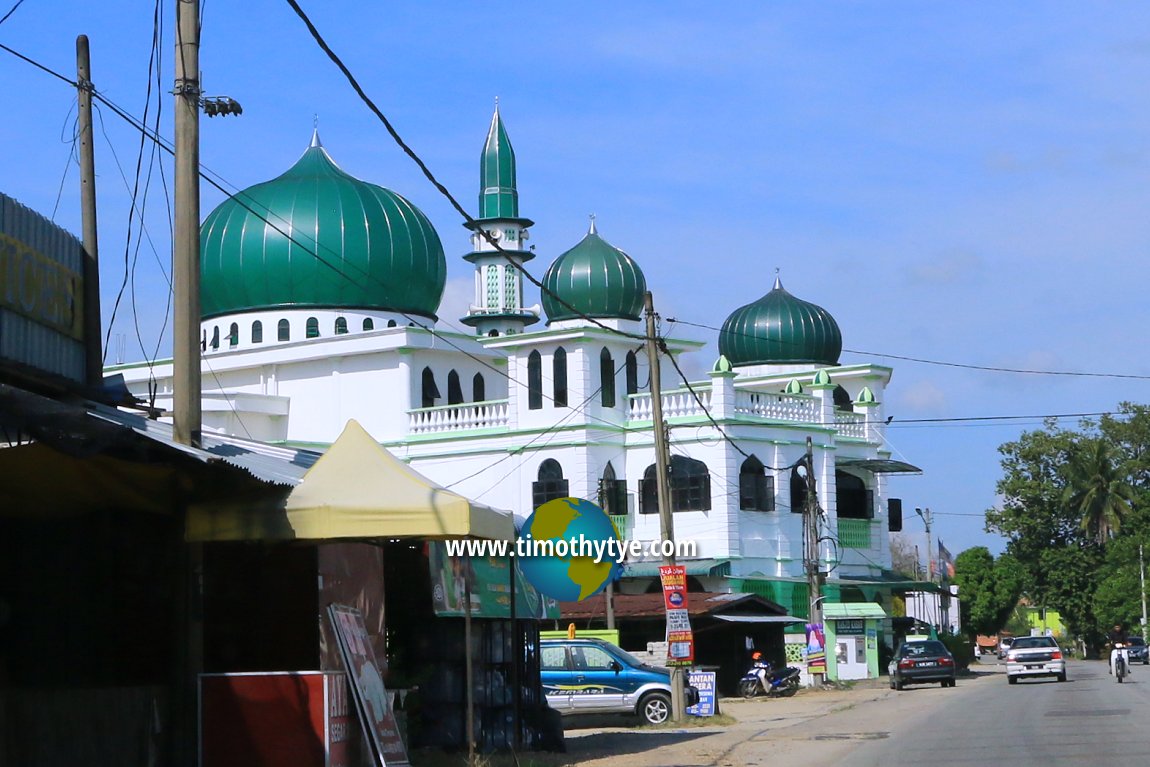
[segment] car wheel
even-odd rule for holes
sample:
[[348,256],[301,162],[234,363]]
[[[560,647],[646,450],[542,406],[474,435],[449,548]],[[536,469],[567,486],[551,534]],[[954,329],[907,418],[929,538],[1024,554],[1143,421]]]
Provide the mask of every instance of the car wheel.
[[1008,677],[1008,683],[1012,685],[1016,684],[1018,680],[1017,677],[1009,676]]
[[1057,675],[1057,682],[1061,683],[1062,682],[1066,682],[1067,678],[1065,673],[1064,673]]
[[662,724],[669,719],[671,712],[671,701],[670,696],[662,692],[651,692],[640,701],[639,712],[644,721],[649,724]]
[[896,679],[895,684],[895,689],[899,691],[903,690],[905,686],[905,682],[900,679]]
[[739,692],[742,697],[746,699],[753,698],[757,692],[758,684],[755,680],[742,680],[739,684]]

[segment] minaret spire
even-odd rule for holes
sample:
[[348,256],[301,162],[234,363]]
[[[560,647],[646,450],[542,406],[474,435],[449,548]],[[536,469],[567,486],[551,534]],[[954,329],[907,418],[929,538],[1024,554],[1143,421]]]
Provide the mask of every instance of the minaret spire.
[[480,218],[518,218],[518,196],[516,186],[516,162],[514,152],[500,116],[498,98],[496,97],[495,108],[481,159]]

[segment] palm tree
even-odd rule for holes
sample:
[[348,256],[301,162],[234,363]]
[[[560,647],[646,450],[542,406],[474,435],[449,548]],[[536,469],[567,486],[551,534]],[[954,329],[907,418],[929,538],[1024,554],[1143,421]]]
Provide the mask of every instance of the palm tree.
[[1119,530],[1123,519],[1131,512],[1136,493],[1118,466],[1107,443],[1099,438],[1086,447],[1079,447],[1070,454],[1067,470],[1067,483],[1062,500],[1081,517],[1080,528],[1095,537],[1101,546]]

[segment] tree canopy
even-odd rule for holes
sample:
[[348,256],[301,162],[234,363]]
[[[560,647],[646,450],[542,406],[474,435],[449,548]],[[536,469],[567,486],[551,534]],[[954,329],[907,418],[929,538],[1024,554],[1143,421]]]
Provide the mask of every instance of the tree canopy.
[[955,559],[955,580],[963,606],[961,611],[963,631],[969,636],[997,634],[1007,622],[1021,595],[1024,575],[1020,566],[1010,555],[1004,555],[996,561],[986,547],[975,547],[961,552]]

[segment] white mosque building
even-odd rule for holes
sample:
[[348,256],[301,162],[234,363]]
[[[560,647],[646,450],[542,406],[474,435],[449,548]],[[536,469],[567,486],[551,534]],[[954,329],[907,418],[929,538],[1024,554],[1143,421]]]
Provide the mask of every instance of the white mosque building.
[[[646,283],[640,262],[607,241],[595,228],[546,267],[540,305],[528,306],[521,269],[537,255],[526,245],[533,222],[520,216],[514,153],[497,108],[482,153],[479,208],[464,258],[475,267],[475,299],[462,322],[475,329],[472,335],[436,327],[448,269],[441,239],[429,219],[404,196],[352,176],[337,166],[316,135],[298,162],[278,178],[251,187],[215,208],[202,225],[203,429],[285,445],[323,449],[355,418],[382,445],[426,476],[481,503],[527,515],[543,501],[570,495],[597,500],[613,515],[627,539],[660,539],[654,477],[654,443],[642,314]],[[671,365],[664,365],[663,411],[669,423],[675,535],[698,546],[687,572],[709,591],[757,592],[799,616],[806,615],[802,513],[806,485],[795,468],[812,439],[819,504],[826,512],[820,555],[828,575],[828,599],[886,600],[890,526],[902,523],[899,501],[888,498],[888,472],[917,472],[885,450],[883,400],[893,370],[876,364],[840,365],[841,331],[827,310],[789,294],[777,278],[762,298],[732,311],[719,334],[720,357],[707,378],[684,387]],[[164,411],[171,408],[172,370],[169,362],[115,365],[133,394]],[[645,590],[658,562],[628,562],[623,590]],[[665,338],[667,353],[676,357],[702,347],[698,341]]]

